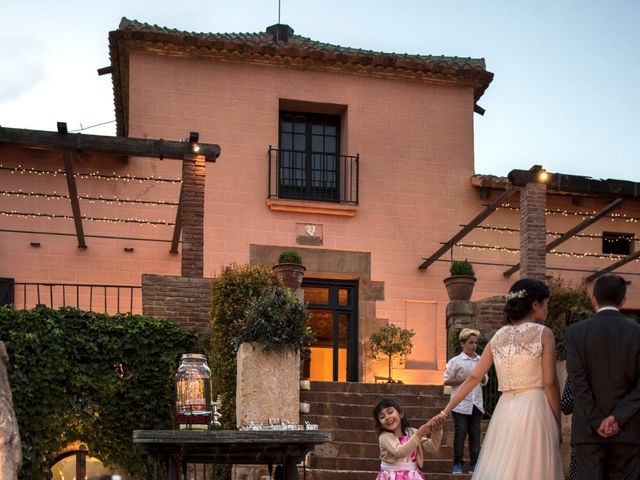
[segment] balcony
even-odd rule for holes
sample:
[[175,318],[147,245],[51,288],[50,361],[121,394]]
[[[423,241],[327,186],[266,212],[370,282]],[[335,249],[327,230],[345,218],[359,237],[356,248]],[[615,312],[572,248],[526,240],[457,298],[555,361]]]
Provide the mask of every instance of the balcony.
[[[305,202],[319,202],[344,205],[354,207],[358,205],[359,199],[359,155],[354,156],[291,150],[275,149],[270,146],[268,151],[269,161],[269,178],[268,195],[269,199],[281,199]],[[340,211],[342,209],[328,206],[327,211]]]

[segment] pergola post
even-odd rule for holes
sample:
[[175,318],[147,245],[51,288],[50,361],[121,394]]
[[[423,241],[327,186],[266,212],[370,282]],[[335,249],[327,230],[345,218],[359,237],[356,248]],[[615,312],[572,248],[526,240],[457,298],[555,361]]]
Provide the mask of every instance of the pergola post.
[[540,183],[528,182],[520,191],[520,232],[521,278],[532,278],[542,280],[546,279],[546,219],[545,214],[547,185]]

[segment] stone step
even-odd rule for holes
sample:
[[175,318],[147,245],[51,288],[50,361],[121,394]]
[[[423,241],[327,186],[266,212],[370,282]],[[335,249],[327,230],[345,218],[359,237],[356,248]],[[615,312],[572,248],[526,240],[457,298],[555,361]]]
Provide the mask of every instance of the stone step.
[[[362,430],[374,432],[375,427],[373,418],[354,417],[339,415],[328,415],[306,414],[300,414],[301,422],[307,421],[313,424],[317,424],[321,430]],[[410,425],[416,428],[433,416],[438,412],[431,415],[427,412],[419,417],[415,417],[407,416]],[[453,422],[449,419],[444,425],[445,433],[448,431],[453,431]]]
[[[301,390],[300,395],[300,401],[312,403],[349,403],[369,406],[372,411],[379,400],[385,397],[377,393],[362,392],[364,393],[336,391],[325,391]],[[402,394],[393,394],[392,398],[403,408],[412,406],[438,407],[442,410],[450,398],[441,394],[435,395],[422,395],[411,393],[404,393]]]
[[[314,402],[310,404],[310,413],[316,415],[322,415],[333,416],[337,415],[358,418],[365,418],[373,423],[373,406],[351,403],[326,403]],[[402,405],[403,412],[408,420],[412,423],[413,418],[420,421],[426,420],[435,416],[442,410],[442,407],[436,406],[427,406],[423,405],[411,406]]]
[[[336,458],[324,457],[318,457],[311,455],[308,468],[324,470],[333,470],[337,471],[348,470],[363,470],[372,471],[378,469],[381,461],[376,457],[367,456],[365,457],[351,457],[347,458],[341,457]],[[451,458],[426,458],[424,471],[439,473],[450,473],[453,465]]]
[[422,385],[400,384],[389,384],[385,383],[381,384],[369,383],[343,382],[327,382],[311,381],[311,391],[316,392],[343,392],[360,394],[373,393],[380,395],[381,398],[385,396],[405,395],[424,396],[436,396],[443,394],[443,385]]
[[[301,478],[304,475],[307,480],[375,480],[379,469],[366,471],[356,470],[348,470],[340,471],[332,470],[310,469],[308,467],[305,473],[300,473]],[[431,473],[426,469],[425,478],[429,480],[467,480],[471,479],[471,474],[454,475],[450,473]]]

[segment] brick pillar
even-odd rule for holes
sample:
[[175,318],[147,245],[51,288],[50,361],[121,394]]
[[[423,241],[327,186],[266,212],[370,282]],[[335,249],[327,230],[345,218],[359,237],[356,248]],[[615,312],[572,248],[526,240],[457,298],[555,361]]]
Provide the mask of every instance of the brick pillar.
[[185,277],[199,278],[203,277],[203,239],[205,178],[206,174],[204,156],[185,155],[183,162],[182,207],[181,219],[182,223],[182,252],[181,275]]
[[527,277],[544,280],[546,276],[546,220],[545,216],[546,196],[546,184],[528,183],[521,189],[520,200],[520,248],[521,278]]

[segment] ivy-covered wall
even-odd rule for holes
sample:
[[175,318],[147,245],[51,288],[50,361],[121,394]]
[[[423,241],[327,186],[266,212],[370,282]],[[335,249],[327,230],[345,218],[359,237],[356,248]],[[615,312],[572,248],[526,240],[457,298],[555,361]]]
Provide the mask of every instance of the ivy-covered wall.
[[151,478],[150,460],[132,443],[132,431],[138,429],[173,429],[175,401],[174,377],[180,355],[190,349],[196,339],[197,333],[185,329],[166,319],[131,315],[109,315],[86,312],[67,307],[56,310],[40,307],[29,310],[17,310],[7,307],[0,307],[0,340],[5,342],[10,357],[8,370],[23,449],[23,464],[19,479],[27,480],[51,478],[50,469],[57,453],[71,442],[81,440],[89,446],[90,454],[108,465],[119,466],[136,479]]

